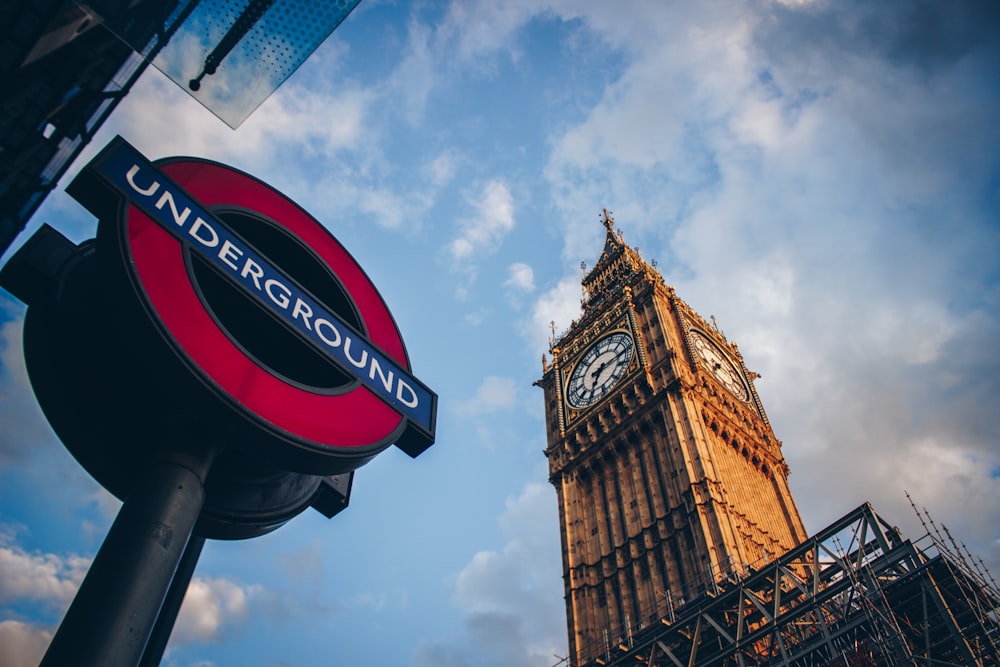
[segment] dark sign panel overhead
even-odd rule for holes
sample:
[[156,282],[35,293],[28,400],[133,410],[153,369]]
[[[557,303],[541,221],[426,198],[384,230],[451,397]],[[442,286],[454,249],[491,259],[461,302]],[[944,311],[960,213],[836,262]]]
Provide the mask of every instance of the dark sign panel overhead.
[[[177,3],[175,16],[184,19],[151,63],[232,128],[236,128],[295,71],[350,13],[361,0],[190,0]],[[140,0],[124,13],[115,2],[91,2],[79,5],[127,42],[140,54],[147,50],[148,42],[134,43],[135,26],[141,21],[143,6],[157,4],[155,0]]]

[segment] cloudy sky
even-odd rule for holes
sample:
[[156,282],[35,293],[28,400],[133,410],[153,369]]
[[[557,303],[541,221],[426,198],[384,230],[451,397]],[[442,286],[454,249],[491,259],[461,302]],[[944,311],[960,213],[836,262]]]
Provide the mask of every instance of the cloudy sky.
[[[601,208],[612,209],[617,225],[685,299],[740,345],[791,468],[791,487],[810,533],[867,501],[912,538],[923,534],[906,494],[1000,573],[1000,6],[988,0],[777,0],[689,2],[550,0],[403,2],[364,0],[328,41],[235,132],[155,71],[149,70],[88,149],[85,159],[119,133],[151,159],[179,154],[213,158],[252,173],[291,196],[331,229],[378,285],[404,334],[415,374],[440,395],[437,443],[417,460],[391,448],[358,472],[349,510],[329,521],[310,511],[263,539],[207,544],[168,651],[169,666],[362,664],[421,667],[510,666],[549,667],[567,652],[555,496],[547,482],[541,391],[534,387],[552,330],[563,331],[578,313],[580,263],[594,264],[602,245]],[[32,396],[20,352],[23,306],[0,291],[0,653],[11,667],[36,664],[117,511],[117,502],[82,472],[51,433]],[[36,216],[78,242],[94,235],[96,220],[59,190]]]

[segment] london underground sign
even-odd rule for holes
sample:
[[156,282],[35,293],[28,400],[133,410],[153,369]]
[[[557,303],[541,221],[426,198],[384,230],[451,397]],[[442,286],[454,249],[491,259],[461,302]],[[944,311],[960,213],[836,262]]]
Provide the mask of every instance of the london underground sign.
[[393,443],[414,457],[434,443],[437,396],[412,374],[403,338],[378,291],[351,255],[319,222],[278,191],[239,170],[207,160],[179,157],[150,162],[121,138],[114,139],[74,180],[66,190],[98,217],[97,237],[76,245],[45,224],[0,269],[0,285],[27,304],[23,334],[25,363],[34,393],[52,428],[81,465],[124,504],[42,660],[43,667],[78,663],[122,667],[158,662],[205,539],[243,539],[268,534],[310,506],[330,518],[347,506],[354,471]]
[[309,506],[330,517],[347,505],[351,473],[393,444],[415,457],[434,442],[437,396],[412,374],[402,337],[389,310],[364,270],[323,225],[278,191],[244,172],[207,160],[180,156],[150,162],[124,140],[116,137],[73,181],[66,190],[98,217],[97,237],[76,245],[45,225],[0,269],[0,284],[28,305],[24,328],[25,360],[34,393],[54,431],[77,460],[100,483],[121,500],[140,491],[140,476],[162,460],[194,456],[212,467],[194,533],[203,538],[242,539],[272,531]]
[[398,364],[300,286],[284,272],[269,261],[149,164],[141,164],[139,153],[120,143],[94,169],[123,194],[149,218],[171,233],[265,308],[295,330],[307,341],[402,414],[410,418],[423,433],[432,432],[431,411],[434,396]]
[[[172,158],[151,163],[125,141],[117,137],[96,157],[68,190],[102,219],[115,216],[119,224],[103,225],[98,234],[119,251],[131,281],[153,319],[191,370],[224,395],[234,408],[278,436],[268,453],[297,469],[316,465],[323,470],[325,458],[364,460],[393,443],[414,457],[433,443],[437,396],[410,373],[405,348],[393,319],[376,289],[353,258],[319,222],[275,189],[244,173],[217,163],[191,158]],[[280,324],[286,334],[273,341],[246,342],[260,335],[246,321],[254,315],[225,316],[227,302],[243,297]],[[311,361],[291,362],[300,369],[326,363],[332,367],[326,382],[284,369],[282,348],[308,347],[314,354]],[[303,264],[311,264],[309,281],[301,277]],[[283,248],[275,258],[271,242]]]

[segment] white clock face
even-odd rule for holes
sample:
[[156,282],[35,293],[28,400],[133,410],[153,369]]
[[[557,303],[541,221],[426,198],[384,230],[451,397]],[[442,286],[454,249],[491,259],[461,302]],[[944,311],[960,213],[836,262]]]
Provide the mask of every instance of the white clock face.
[[698,331],[691,330],[692,340],[695,351],[700,358],[718,380],[725,387],[739,399],[745,401],[749,401],[749,393],[740,373],[732,362],[714,344]]
[[625,374],[634,353],[633,339],[626,332],[617,332],[603,338],[591,347],[579,361],[571,374],[567,388],[567,400],[572,407],[582,408],[592,405],[608,394],[611,390]]

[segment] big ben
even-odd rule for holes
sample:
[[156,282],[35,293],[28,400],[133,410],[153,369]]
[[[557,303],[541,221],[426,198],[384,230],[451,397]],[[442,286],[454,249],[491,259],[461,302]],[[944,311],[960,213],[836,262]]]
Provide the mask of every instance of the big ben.
[[682,300],[654,268],[624,242],[611,217],[604,212],[605,243],[598,261],[583,277],[583,313],[552,345],[538,384],[544,391],[549,471],[558,499],[571,666],[585,663],[622,636],[662,617],[671,607],[715,591],[720,581],[740,576],[802,542],[808,537],[788,487],[789,469],[738,348]]

